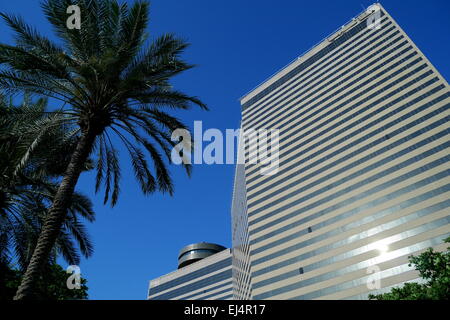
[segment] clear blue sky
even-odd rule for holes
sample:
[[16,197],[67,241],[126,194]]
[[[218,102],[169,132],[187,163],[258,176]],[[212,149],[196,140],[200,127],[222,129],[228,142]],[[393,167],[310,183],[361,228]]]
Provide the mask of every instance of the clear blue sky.
[[[208,112],[196,110],[179,115],[192,127],[194,120],[203,120],[203,128],[238,128],[240,119],[240,109],[238,98],[359,13],[374,2],[365,0],[326,1],[272,0],[230,0],[226,1],[196,0],[187,1],[173,0],[152,0],[149,34],[153,36],[172,31],[192,43],[184,57],[198,67],[178,77],[174,83],[177,88],[189,94],[199,96],[212,110]],[[185,244],[202,241],[215,242],[229,247],[231,243],[231,222],[230,211],[234,170],[233,165],[195,165],[192,179],[187,179],[180,167],[173,167],[172,173],[177,186],[174,197],[155,195],[148,197],[141,195],[127,162],[123,162],[122,194],[117,207],[103,206],[101,195],[94,195],[92,174],[86,174],[81,178],[77,188],[90,196],[95,205],[98,220],[88,228],[95,244],[95,255],[81,264],[82,275],[88,279],[90,299],[145,299],[149,280],[176,269],[178,251]],[[450,2],[446,0],[410,1],[392,0],[381,2],[394,18],[448,81],[450,77]],[[39,7],[37,0],[0,0],[0,11],[18,13],[50,37],[51,31]],[[0,22],[0,42],[10,42],[10,32]]]

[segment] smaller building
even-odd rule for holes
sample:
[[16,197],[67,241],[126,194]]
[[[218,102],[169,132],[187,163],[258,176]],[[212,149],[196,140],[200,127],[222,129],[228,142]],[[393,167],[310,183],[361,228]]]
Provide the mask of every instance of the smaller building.
[[150,285],[148,297],[149,300],[230,300],[233,298],[232,279],[232,257],[231,250],[216,244],[202,242],[186,246],[180,250],[178,257],[178,270],[165,275],[150,281]]

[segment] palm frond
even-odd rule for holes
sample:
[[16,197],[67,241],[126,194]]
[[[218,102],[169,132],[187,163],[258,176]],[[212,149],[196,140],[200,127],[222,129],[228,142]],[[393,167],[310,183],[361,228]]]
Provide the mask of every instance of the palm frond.
[[[104,201],[115,205],[119,197],[121,172],[117,148],[113,143],[109,134],[113,134],[125,145],[138,183],[145,195],[157,191],[173,194],[174,186],[169,169],[171,150],[176,144],[171,138],[171,133],[177,129],[188,129],[187,125],[169,113],[169,109],[187,110],[195,105],[207,111],[207,106],[198,98],[174,89],[171,83],[172,78],[194,66],[183,60],[182,55],[190,43],[168,32],[148,42],[147,32],[150,7],[148,1],[135,1],[132,5],[120,4],[114,0],[44,0],[42,6],[45,15],[64,45],[59,46],[25,23],[23,19],[12,15],[2,14],[3,19],[15,33],[16,46],[0,44],[0,92],[15,94],[26,91],[34,95],[57,99],[67,106],[63,117],[46,120],[59,124],[53,127],[42,122],[41,136],[34,134],[34,141],[22,140],[22,145],[28,148],[15,171],[20,173],[25,166],[32,168],[42,166],[42,162],[30,162],[47,136],[53,129],[57,130],[64,121],[70,124],[72,130],[64,132],[64,141],[76,143],[80,132],[91,131],[95,137],[92,149],[96,149],[95,167],[97,171],[95,181],[96,193],[104,186]],[[82,18],[81,30],[66,28],[67,7],[74,4],[80,7]],[[192,166],[183,162],[187,175],[191,174]],[[0,139],[8,139],[8,135],[0,130]],[[190,149],[194,146],[190,143],[183,141]],[[41,177],[49,171],[44,167]],[[64,153],[71,154],[72,148]]]
[[[11,100],[4,99],[0,101],[0,136],[7,131],[8,135],[0,146],[0,260],[5,261],[15,261],[21,269],[26,268],[34,249],[49,207],[58,189],[57,178],[63,174],[70,158],[66,155],[76,146],[76,128],[72,129],[65,113],[60,111],[50,112],[46,111],[47,99],[32,100],[28,95],[20,106],[14,106]],[[95,215],[91,201],[82,194],[75,192],[72,197],[68,206],[69,214],[65,223],[67,229],[66,236],[73,239],[61,239],[60,244],[67,247],[61,249],[68,261],[78,261],[80,254],[87,257],[91,255],[93,248],[89,237],[78,216],[90,222],[95,221]],[[50,260],[56,258],[52,256]]]

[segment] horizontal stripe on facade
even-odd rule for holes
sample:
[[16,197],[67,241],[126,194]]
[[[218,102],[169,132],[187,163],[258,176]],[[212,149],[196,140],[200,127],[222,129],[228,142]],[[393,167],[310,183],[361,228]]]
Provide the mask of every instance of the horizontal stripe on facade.
[[232,282],[230,278],[222,283],[218,286],[215,286],[212,288],[201,289],[192,294],[180,296],[172,298],[172,300],[197,300],[214,299],[224,294],[225,293],[232,293]]
[[[365,102],[369,108],[383,103],[387,99],[394,96],[404,90],[415,85],[422,80],[432,75],[432,71],[428,70],[420,74],[420,71],[424,70],[428,65],[423,64],[400,77],[400,72],[395,75],[390,75],[371,85],[360,92],[348,98],[348,95],[342,95],[334,99],[334,101],[322,106],[321,102],[314,104],[321,107],[313,112],[310,116],[316,115],[323,111],[327,112],[321,116],[324,118],[340,110],[342,114],[341,116],[359,106],[364,106]],[[249,165],[246,169],[247,185],[260,178],[258,171],[258,165]],[[282,150],[279,167],[284,166],[292,158],[283,159],[294,150],[288,151]],[[339,114],[336,114],[327,121],[332,121],[339,118]],[[312,122],[307,125],[296,123],[297,126],[302,125],[303,129],[315,123]],[[348,99],[333,107],[334,102],[338,102],[344,98]],[[422,87],[414,87],[413,92],[417,92]],[[432,77],[433,82],[438,82],[438,77]],[[391,79],[396,76],[399,76],[395,81]],[[414,65],[418,61],[413,61],[410,65]],[[383,87],[379,86],[384,83],[388,83]],[[356,102],[353,101],[362,97],[362,99]],[[374,102],[370,102],[370,100],[377,98]],[[369,94],[371,90],[376,90]],[[414,74],[416,77],[411,79]],[[291,119],[293,122],[296,118]],[[406,82],[399,86],[402,82]],[[392,89],[391,92],[387,90]],[[257,176],[251,177],[253,175]]]
[[[438,82],[438,78],[433,76],[431,70],[419,74],[413,79],[407,79],[406,75],[398,79],[392,84],[375,91],[371,94],[366,96],[361,100],[352,104],[348,104],[354,100],[361,97],[361,93],[330,109],[328,105],[314,112],[314,116],[325,110],[327,112],[320,117],[327,120],[322,125],[332,124],[332,128],[337,126],[333,122],[351,112],[353,112],[357,115],[362,114],[363,111],[357,109],[367,110],[380,105],[387,107],[394,105],[397,102],[401,101],[431,85]],[[289,149],[280,151],[279,160],[279,173],[283,173],[288,170],[287,164],[296,158],[296,154],[292,155],[300,146],[308,146],[307,150],[311,150],[313,146],[307,144],[311,137],[303,141],[303,138],[321,128],[321,126],[312,122],[301,126],[304,130],[313,124],[316,125],[296,139],[296,141],[301,140],[300,144],[296,144],[296,149],[292,144],[289,144]],[[254,189],[258,183],[269,181],[273,176],[266,177],[261,175],[259,171],[261,163],[249,165],[246,171],[247,185],[250,189]],[[424,69],[424,64],[422,66],[410,72],[410,75]],[[293,136],[295,132],[281,138],[283,140]],[[401,86],[393,87],[400,82],[404,82]],[[386,104],[386,100],[388,101],[394,99],[390,103]],[[411,90],[402,94],[402,91]],[[373,85],[371,91],[376,87]],[[439,85],[444,89],[444,85]],[[256,180],[263,180],[259,182]],[[390,91],[386,90],[393,89]]]
[[[307,80],[301,87],[305,87],[318,79],[322,76],[330,72],[336,73],[352,65],[347,61],[352,58],[350,61],[356,61],[362,58],[366,54],[372,50],[365,50],[362,55],[360,51],[362,45],[366,47],[392,32],[395,28],[391,26],[382,33],[378,35],[372,40],[366,41],[376,34],[373,34],[354,45],[351,49],[342,53],[335,57],[331,56],[326,60],[322,61],[316,70],[312,69],[302,74],[289,82],[287,86],[282,88],[288,90],[274,92],[274,94],[280,94],[276,98],[261,106],[252,113],[247,113],[243,116],[242,123],[243,127],[247,127],[258,120],[259,117],[266,112],[273,104],[282,102],[286,99],[284,95],[292,95],[292,90],[297,88],[298,83]],[[319,74],[311,79],[311,74]],[[385,25],[381,28],[385,29],[389,25]],[[335,70],[332,68],[338,68]]]
[[[329,94],[334,92],[339,93],[355,84],[359,81],[371,75],[369,72],[367,72],[355,80],[354,78],[357,74],[352,77],[341,82],[336,83],[336,79],[342,79],[340,75],[334,78],[334,81],[324,82],[320,81],[321,86],[313,85],[302,91],[291,98],[299,89],[294,92],[289,94],[281,101],[276,103],[276,107],[269,108],[262,120],[254,124],[244,125],[243,129],[252,129],[280,127],[280,124],[285,122],[294,115],[302,110],[301,116],[330,99],[335,98],[335,94]],[[397,38],[372,54],[366,59],[361,60],[359,64],[353,64],[357,59],[352,60],[344,67],[350,67],[349,71],[354,71],[353,65],[355,68],[360,64],[362,64],[379,54],[384,53],[388,55],[396,51],[409,48],[407,41],[399,41],[403,39],[401,35]],[[331,88],[327,88],[326,94],[327,96],[323,98],[324,93],[319,92],[334,82],[334,84]],[[323,81],[337,75],[331,72]],[[248,155],[249,145],[245,145],[246,155]],[[358,87],[371,83],[370,81],[366,81]],[[335,103],[345,97],[344,96],[331,102]],[[353,79],[350,83],[343,85],[344,82]],[[290,98],[289,100],[280,105],[279,103],[287,99]],[[316,103],[307,109],[305,108],[312,103]],[[287,129],[281,128],[283,134]],[[394,47],[389,50],[385,50],[393,45]],[[317,104],[317,96],[320,100]],[[397,42],[401,42],[395,46],[394,46]],[[372,75],[372,80],[375,78]]]
[[[280,133],[279,151],[283,158],[287,155],[292,148],[291,144],[293,139],[298,140],[306,138],[305,145],[315,137],[320,136],[316,131],[321,130],[321,133],[328,132],[331,128],[336,127],[336,119],[341,123],[345,123],[342,118],[348,113],[362,108],[368,110],[362,103],[355,106],[351,105],[340,105],[341,108],[321,108],[314,111],[314,109],[308,109],[292,118],[285,126],[277,123]],[[406,62],[417,55],[412,53],[384,69],[378,66],[381,72],[362,84],[367,83],[372,83],[371,81],[383,76],[390,75],[394,77],[407,69],[420,62],[422,58],[418,58],[408,64]],[[362,88],[360,84],[344,94],[332,103],[336,103],[354,93],[356,89]],[[255,155],[247,158],[249,162],[257,155]],[[333,91],[329,97],[335,98]],[[403,66],[399,71],[397,67],[403,64]],[[395,97],[394,94],[387,98]],[[371,103],[369,106],[377,106]],[[329,130],[326,126],[332,126]],[[299,121],[302,125],[298,125]],[[324,131],[326,127],[328,130]],[[333,105],[327,105],[330,107]],[[260,141],[259,143],[266,141]],[[295,120],[293,125],[293,120]]]
[[[315,299],[329,295],[333,293],[342,292],[348,289],[354,288],[360,285],[367,286],[367,282],[370,278],[369,279],[370,275],[343,283],[323,289],[293,297],[288,298],[291,300],[301,300],[305,299],[308,300]],[[411,272],[412,279],[413,278],[417,277],[418,273],[414,268],[406,263],[406,264],[399,266],[394,267],[390,269],[381,271],[379,275],[381,283],[385,283],[387,279],[393,277],[398,276],[398,277],[405,273]],[[371,291],[368,288],[367,291]]]
[[[300,111],[305,108],[304,101],[312,100],[317,102],[317,97],[322,98],[324,94],[328,95],[332,91],[337,89],[340,90],[344,83],[355,78],[356,74],[352,77],[343,78],[346,73],[355,71],[358,66],[364,66],[368,62],[372,63],[383,62],[378,56],[383,56],[392,54],[397,51],[409,48],[408,42],[396,33],[397,38],[386,44],[385,44],[390,38],[384,39],[379,45],[385,45],[377,50],[377,47],[368,49],[368,52],[375,51],[368,56],[359,55],[351,60],[334,72],[331,71],[323,76],[325,78],[318,78],[316,83],[309,85],[312,80],[310,80],[292,92],[287,93],[280,101],[276,101],[268,107],[267,111],[261,114],[261,119],[254,119],[256,121],[242,126],[245,129],[250,129],[269,128],[273,126],[278,127],[278,123],[281,123],[292,115]],[[370,76],[370,72],[366,72],[364,77]],[[345,68],[349,70],[342,72],[337,72]],[[246,152],[249,148],[246,144],[245,148]],[[320,93],[325,89],[325,93]],[[351,86],[347,85],[344,88]],[[370,59],[376,59],[373,61]]]
[[[379,156],[383,154],[387,154],[397,147],[401,147],[406,142],[399,138],[398,143],[391,143],[388,148],[382,148],[363,156],[354,158],[355,160],[343,166],[339,167],[336,165],[341,165],[344,161],[335,162],[334,166],[335,170],[322,177],[317,176],[331,167],[327,166],[324,166],[313,172],[305,174],[298,179],[290,183],[259,198],[250,205],[248,205],[249,208],[270,199],[270,205],[275,205],[282,202],[283,200],[292,199],[292,197],[311,188],[352,169],[356,166],[363,164],[369,161],[374,157]],[[414,147],[419,148],[436,139],[431,140],[426,138],[418,143],[416,143],[412,146],[409,144],[401,151],[390,154],[376,164],[372,164],[364,169],[358,174],[354,173],[350,174],[344,178],[346,180],[337,180],[332,182],[337,185],[341,182],[347,181],[387,163],[411,151],[410,149]],[[281,197],[283,191],[290,191],[290,193]],[[317,178],[308,184],[303,183],[313,178]],[[263,208],[267,209],[271,206],[259,206],[258,209]],[[414,109],[411,114],[416,114]],[[282,183],[286,180],[282,180],[278,183]],[[442,137],[441,135],[436,138]],[[317,168],[315,166],[311,168]]]
[[[315,233],[320,232],[320,229],[337,224],[342,220],[347,219],[353,216],[357,217],[358,213],[365,212],[359,207],[338,215],[316,224],[310,224],[302,230],[283,236],[288,231],[296,227],[303,225],[303,223],[295,223],[295,226],[287,228],[287,226],[270,233],[269,237],[267,234],[254,240],[252,254],[257,254],[292,240],[297,239],[314,231]],[[429,199],[429,196],[433,198],[438,195],[450,191],[450,185],[447,185],[435,190],[421,194],[415,197],[394,205],[387,209],[375,213],[345,225],[340,225],[334,229],[318,236],[311,241],[311,244],[346,231],[366,223],[372,222],[377,219],[379,219],[396,212],[396,210],[404,209]],[[267,239],[271,239],[274,241],[261,246],[255,247],[255,244]],[[370,209],[365,206],[364,205],[365,210]],[[450,203],[445,204],[450,207]],[[303,219],[298,222],[303,222]]]
[[225,259],[205,267],[176,278],[172,280],[162,283],[160,285],[150,288],[149,296],[152,296],[158,293],[185,283],[189,281],[219,270],[231,265],[232,261],[231,260],[231,256]]
[[[328,191],[339,188],[344,184],[352,180],[357,181],[363,179],[358,183],[362,183],[366,184],[389,175],[400,169],[404,168],[429,156],[442,150],[449,148],[450,142],[448,141],[413,157],[396,164],[388,169],[378,172],[374,169],[381,168],[395,161],[400,157],[404,156],[411,152],[415,152],[414,147],[420,148],[425,146],[431,142],[449,134],[450,130],[444,128],[444,130],[415,144],[412,146],[408,146],[404,149],[388,156],[355,172],[353,172],[316,190],[311,188],[315,186],[320,182],[329,182],[329,180],[323,177],[323,181],[318,180],[314,180],[309,184],[299,189],[292,192],[287,199],[290,201],[295,200],[294,196],[298,196],[302,193],[306,195],[300,199],[309,200]],[[330,174],[333,176],[342,169],[342,173],[352,168],[350,164]],[[368,160],[361,158],[353,163],[355,166],[363,164]],[[368,177],[365,175],[371,171],[375,172],[372,176]],[[347,190],[352,191],[359,187],[355,187]],[[345,193],[335,195],[337,197]],[[295,202],[287,202],[289,205]],[[380,154],[379,153],[374,155],[376,156]]]
[[[358,135],[376,126],[380,126],[388,133],[391,139],[393,134],[387,130],[401,122],[397,120],[407,120],[416,113],[419,113],[449,98],[449,93],[447,92],[434,98],[433,95],[438,95],[440,91],[444,89],[444,85],[439,85],[416,97],[413,97],[421,93],[415,89],[388,103],[383,105],[369,113],[363,114],[370,106],[364,108],[344,119],[346,122],[339,121],[327,130],[339,129],[334,133],[332,138],[323,136],[323,132],[318,133],[316,136],[312,137],[306,143],[310,142],[317,138],[323,137],[322,139],[313,144],[308,146],[302,142],[306,149],[301,152],[306,155],[309,152],[315,151],[311,156],[297,160],[303,162],[308,161],[341,144],[350,141],[352,137],[355,141]],[[298,176],[300,172],[304,172],[312,168],[335,155],[339,154],[334,152],[308,166],[303,166],[290,173],[286,170],[287,175],[275,181],[277,185],[288,180]],[[271,185],[255,190],[255,189],[263,184],[259,183],[252,186],[247,197],[249,201],[254,198],[267,191],[272,189]],[[356,140],[361,143],[378,134],[380,134],[384,131],[377,130],[365,135],[363,139]],[[412,111],[406,114],[405,113],[408,109],[428,98],[428,96],[430,101],[417,107]],[[412,97],[407,103],[400,105],[397,104],[408,97]],[[341,147],[340,152],[342,153],[350,148],[342,149]],[[397,105],[391,111],[387,112],[393,105]],[[383,123],[390,119],[394,120],[383,124]],[[287,186],[283,186],[283,190],[287,190]],[[356,146],[356,143],[352,143],[351,147]],[[361,118],[357,119],[358,115],[363,115]],[[344,137],[340,135],[347,133]],[[318,150],[317,147],[323,147]],[[353,122],[350,121],[356,118]]]
[[[305,61],[298,66],[287,74],[264,90],[253,97],[248,101],[242,105],[242,111],[244,112],[250,105],[255,103],[266,95],[282,85],[291,78],[319,59],[324,56],[329,52],[334,49],[339,47],[345,42],[350,39],[359,32],[364,29],[369,29],[365,23],[361,23],[346,32],[337,39]],[[384,13],[381,14],[384,16]]]
[[[378,150],[379,154],[391,149],[418,136],[442,125],[448,121],[450,116],[442,118],[439,120],[408,135],[390,144],[385,146]],[[249,221],[250,230],[255,229],[251,227],[259,222],[264,220],[267,218],[275,215],[294,205],[300,204],[300,203],[313,197],[313,192],[307,196],[300,199],[297,199],[289,204],[288,207],[284,206],[264,214],[255,219]],[[445,112],[450,104],[448,104],[418,119],[414,120],[401,128],[403,130],[395,130],[398,132],[391,132],[392,137],[413,127],[420,123],[437,115],[442,112]],[[359,153],[368,149],[386,140],[385,138],[380,138],[369,144],[367,144],[363,147],[349,154],[338,160],[340,162],[344,161],[345,158],[350,159]],[[440,136],[430,139],[430,142],[437,138],[442,137],[448,134],[448,128],[442,132]],[[254,212],[249,212],[249,217],[252,217],[260,211],[254,210]],[[310,209],[314,207],[307,207]]]
[[226,279],[231,279],[232,275],[232,271],[230,267],[230,269],[222,272],[215,275],[192,283],[181,287],[177,289],[158,295],[150,297],[153,300],[165,300],[172,299],[183,294],[188,293],[192,291],[200,289],[204,287]]
[[[272,276],[271,275],[276,269],[271,269],[270,272],[264,273],[253,274],[255,281],[253,285],[255,289],[275,282],[299,275],[298,267],[302,267],[305,275],[308,272],[328,265],[326,260],[312,265],[304,266],[305,260],[333,251],[333,249],[339,248],[347,245],[347,244],[362,240],[373,236],[391,229],[398,228],[403,223],[412,223],[416,220],[426,217],[432,219],[436,219],[436,216],[430,216],[436,213],[447,217],[436,220],[442,222],[450,222],[450,218],[445,210],[449,205],[448,200],[428,207],[417,211],[411,214],[408,214],[401,217],[390,217],[395,219],[352,235],[348,238],[337,241],[337,243],[322,247],[318,249],[299,255],[297,259],[303,259],[291,264],[287,264],[284,268],[295,266],[297,267],[293,270]],[[361,252],[357,250],[352,250],[353,254],[346,253],[345,257],[350,258],[361,254]],[[430,224],[431,228],[434,226],[439,227],[443,226],[436,223]],[[256,280],[257,276],[266,275],[263,280],[260,279]],[[360,230],[366,226],[361,226]],[[270,278],[266,276],[271,276]]]
[[[381,206],[379,209],[375,208],[375,219],[372,221],[363,221],[359,225],[357,220],[354,225],[347,226],[342,232],[334,232],[339,228],[338,224],[334,229],[331,228],[320,234],[309,238],[304,236],[300,237],[295,241],[290,241],[276,250],[282,251],[279,255],[273,250],[262,255],[259,255],[260,265],[253,265],[253,277],[258,277],[266,273],[277,273],[277,270],[284,270],[288,266],[295,263],[299,263],[308,259],[315,259],[321,254],[325,254],[334,250],[345,250],[343,244],[357,246],[357,244],[351,244],[358,240],[356,237],[353,242],[347,243],[345,239],[375,227],[377,223],[384,224],[396,218],[418,212],[428,212],[423,210],[437,211],[442,205],[443,200],[441,194],[437,192],[440,188],[428,192],[420,197],[412,198],[418,202],[410,206],[400,209],[397,208],[406,205],[411,199],[400,202],[398,207],[394,206],[395,200],[390,202],[389,206]],[[362,220],[370,216],[370,213],[361,212]],[[400,210],[396,213],[390,209],[395,209]],[[274,258],[278,258],[278,262],[272,261]],[[436,206],[432,205],[434,200],[437,204]],[[429,191],[433,185],[428,185]],[[448,186],[442,186],[448,189]],[[377,216],[379,212],[381,216]],[[409,194],[412,196],[413,192]],[[444,181],[439,182],[444,183]]]
[[[218,284],[219,285],[209,287],[207,288],[200,288],[200,291],[187,295],[181,297],[176,299],[180,299],[187,300],[192,299],[205,299],[208,297],[206,296],[211,296],[218,295],[223,293],[223,290],[217,291],[222,288],[231,286],[232,282],[230,278],[222,283]],[[230,291],[230,288],[228,288],[226,290]]]
[[[449,176],[450,170],[444,170],[432,176],[425,178],[420,181],[397,190],[392,196],[385,196],[385,200],[386,202],[389,198],[398,196],[398,193],[403,193],[408,190],[412,190],[416,189],[421,186],[429,184],[431,182],[440,180]],[[258,264],[272,259],[276,257],[281,256],[304,247],[311,245],[308,241],[302,242],[283,249],[280,249],[275,252],[260,259],[252,260],[252,265],[253,267]],[[431,169],[439,164],[441,165],[447,161],[449,157],[444,157],[430,164],[430,166],[426,166],[428,170]],[[417,172],[415,170],[408,173],[412,176]],[[345,203],[352,199],[345,199]],[[333,207],[329,207],[325,210],[328,210]],[[422,171],[426,173],[426,170]]]
[[[339,221],[341,217],[351,216],[357,214],[363,215],[372,207],[376,209],[376,212],[365,216],[358,220],[343,227],[343,231],[339,232],[340,227],[336,225],[336,228],[306,239],[299,236],[296,244],[280,249],[285,250],[282,255],[305,248],[309,246],[316,245],[314,250],[308,251],[294,257],[272,265],[267,267],[257,268],[253,271],[253,276],[257,277],[265,273],[273,272],[275,270],[285,267],[289,265],[309,258],[333,248],[332,246],[338,247],[338,244],[332,243],[321,246],[317,244],[333,237],[340,236],[344,233],[356,228],[372,224],[379,220],[396,214],[401,215],[405,212],[408,214],[423,209],[423,205],[433,207],[433,201],[435,201],[437,206],[442,206],[443,201],[437,200],[437,197],[448,192],[450,188],[450,183],[435,189],[429,190],[433,185],[432,184],[440,181],[444,183],[443,179],[430,181],[424,187],[428,186],[429,191],[396,203],[397,195],[389,202],[387,206],[383,206],[384,197],[378,198],[371,203],[346,211],[340,215],[331,218],[330,221],[326,220],[325,223],[331,222],[335,218]],[[270,260],[276,256],[271,255],[263,260]],[[408,191],[411,194],[416,189]]]
[[[255,257],[252,263],[252,277],[254,278],[266,273],[273,272],[278,269],[286,267],[295,262],[304,263],[304,260],[311,259],[316,259],[323,255],[328,256],[335,251],[341,251],[352,246],[357,247],[361,245],[360,243],[366,244],[375,235],[376,240],[386,236],[382,233],[394,233],[402,229],[399,223],[404,220],[410,221],[411,225],[428,220],[434,215],[446,215],[445,208],[441,202],[440,204],[419,210],[412,213],[406,212],[408,217],[402,217],[396,220],[394,216],[389,216],[384,219],[384,223],[381,223],[385,229],[374,226],[375,223],[368,224],[355,227],[332,237],[333,241],[325,241],[332,238],[326,238],[319,242],[315,241],[309,244],[307,240],[291,244],[287,247],[281,248],[276,251],[273,250],[265,255],[259,257]],[[278,262],[269,264],[268,262],[277,258]],[[344,253],[349,256],[349,250]],[[394,220],[389,221],[392,217]],[[283,256],[284,260],[280,261]]]
[[[344,92],[344,90],[350,91],[353,95],[355,89],[361,88],[361,83],[356,86],[354,85],[370,75],[370,73],[366,73],[356,78],[354,77],[365,70],[365,68],[374,64],[374,71],[380,71],[368,81],[363,82],[362,84],[367,84],[374,80],[386,75],[390,70],[390,73],[398,67],[413,58],[417,57],[417,52],[411,52],[412,48],[410,45],[404,48],[403,44],[392,49],[393,53],[397,51],[391,58],[383,60],[376,60],[363,67],[350,76],[351,81],[344,86],[340,83],[333,86],[325,92],[319,93],[309,94],[305,97],[311,98],[311,101],[317,101],[317,98],[323,101],[335,98],[338,93]],[[300,132],[304,130],[302,127],[292,126],[292,123],[288,123],[289,118],[280,122],[280,119],[275,118],[274,125],[281,130],[281,135],[280,150],[284,150],[286,148],[285,143],[287,135],[291,136],[296,133]],[[321,109],[311,115],[308,114],[314,111],[311,107],[299,113],[304,108],[300,108],[295,113],[295,119],[299,121],[308,120],[315,118],[322,119],[321,113],[326,109]],[[248,142],[246,147],[249,151],[245,153],[250,162],[254,156],[248,156],[250,152],[254,153],[258,143],[264,142],[264,139],[251,138],[255,140],[255,146],[252,145],[249,149]],[[304,106],[308,104],[303,98],[300,103]],[[329,96],[324,100],[323,97],[325,94]],[[419,56],[419,61],[414,60],[416,63],[422,60]],[[246,128],[254,129],[255,128],[250,126]],[[336,91],[332,91],[338,87],[340,88]],[[289,125],[289,126],[285,128],[284,124]],[[296,129],[295,133],[290,131]],[[391,54],[391,52],[387,52],[387,54]],[[344,82],[348,81],[344,78]]]
[[[332,279],[337,279],[342,276],[362,269],[366,269],[371,266],[376,265],[383,269],[384,268],[383,264],[392,264],[392,260],[403,258],[403,263],[406,263],[409,255],[413,254],[418,251],[422,251],[429,247],[442,243],[443,235],[405,247],[400,248],[384,254],[374,253],[375,257],[371,257],[367,259],[347,266],[311,277],[312,278],[302,279],[304,274],[299,275],[298,269],[290,275],[286,274],[281,277],[277,280],[274,278],[268,279],[254,284],[254,288],[258,288],[289,278],[297,277],[297,279],[291,279],[291,285],[279,287],[276,289],[276,294],[283,293],[304,287],[310,286],[317,283]],[[275,292],[273,290],[258,294],[259,299],[263,299],[272,296]],[[303,280],[298,281],[299,278]]]

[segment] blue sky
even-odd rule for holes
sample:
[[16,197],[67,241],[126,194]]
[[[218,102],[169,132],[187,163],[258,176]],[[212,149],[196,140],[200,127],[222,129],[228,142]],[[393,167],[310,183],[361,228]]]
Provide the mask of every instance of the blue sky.
[[[149,33],[152,38],[165,32],[172,32],[192,43],[184,58],[198,67],[176,78],[173,85],[178,89],[201,98],[210,108],[209,112],[196,110],[176,114],[192,127],[194,120],[203,120],[203,129],[216,128],[222,130],[239,127],[240,115],[239,98],[282,67],[317,43],[374,2],[365,0],[319,1],[280,0],[276,1],[258,0],[230,0],[226,1],[196,0],[187,1],[173,0],[152,0]],[[231,246],[231,218],[230,214],[234,169],[234,165],[195,165],[192,178],[187,178],[181,168],[174,166],[172,170],[176,188],[174,197],[157,194],[147,197],[141,194],[125,157],[123,157],[121,197],[117,206],[112,209],[102,204],[102,195],[94,195],[92,174],[83,174],[76,188],[90,196],[95,205],[97,221],[87,227],[95,245],[95,255],[81,264],[82,275],[88,279],[90,299],[145,299],[149,280],[176,269],[178,252],[181,247],[193,242],[206,241]],[[450,77],[450,18],[450,2],[446,0],[411,1],[395,0],[380,2],[448,81]],[[0,1],[0,11],[19,14],[45,34],[52,37],[51,30],[42,13],[37,0]],[[1,21],[0,26],[0,42],[11,42],[11,34]]]

